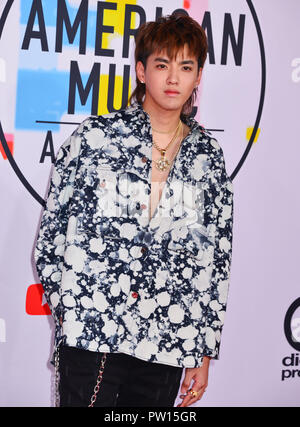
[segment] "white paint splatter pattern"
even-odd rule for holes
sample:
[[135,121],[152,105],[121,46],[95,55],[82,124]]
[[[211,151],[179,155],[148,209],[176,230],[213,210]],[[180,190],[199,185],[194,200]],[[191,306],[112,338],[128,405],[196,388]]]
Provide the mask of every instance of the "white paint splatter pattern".
[[[150,120],[140,105],[135,104],[122,111],[86,119],[60,148],[56,160],[34,254],[37,270],[56,323],[55,348],[61,343],[93,351],[123,352],[151,362],[183,367],[201,367],[204,354],[218,359],[227,301],[232,251],[233,203],[233,185],[226,172],[223,153],[219,143],[192,118],[182,118],[190,128],[190,133],[183,141],[164,188],[159,205],[149,223],[149,198],[151,187],[151,166],[152,144]],[[59,317],[64,321],[60,327]]]

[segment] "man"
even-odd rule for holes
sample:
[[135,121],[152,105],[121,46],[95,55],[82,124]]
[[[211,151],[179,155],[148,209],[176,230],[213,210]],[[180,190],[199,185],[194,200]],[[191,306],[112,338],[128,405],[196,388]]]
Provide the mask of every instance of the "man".
[[210,358],[218,359],[221,335],[226,307],[232,250],[233,200],[232,182],[226,172],[222,148],[190,115],[207,53],[207,43],[204,31],[192,18],[182,15],[173,15],[142,25],[137,36],[135,53],[137,84],[129,106],[123,111],[86,119],[60,149],[57,156],[35,251],[36,266],[56,323],[55,353],[60,375],[60,400],[62,406],[174,406],[184,368],[185,374],[181,387],[181,407],[189,406],[201,398],[207,386]]

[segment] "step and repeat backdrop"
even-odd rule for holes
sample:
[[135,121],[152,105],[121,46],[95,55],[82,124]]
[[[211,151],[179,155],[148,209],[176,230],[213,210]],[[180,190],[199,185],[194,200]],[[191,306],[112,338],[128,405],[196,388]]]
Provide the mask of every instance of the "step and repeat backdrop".
[[54,406],[54,370],[50,363],[53,341],[53,323],[33,261],[33,251],[53,163],[59,147],[83,119],[92,114],[102,115],[125,107],[135,85],[134,66],[134,36],[142,23],[179,10],[190,15],[204,27],[208,37],[209,51],[194,112],[198,121],[211,132],[223,148],[227,170],[233,180],[235,196],[233,256],[229,297],[219,360],[211,362],[208,388],[202,399],[193,406],[300,406],[300,337],[299,226],[300,204],[299,200],[300,68],[300,2],[296,0],[153,0],[1,0],[0,7],[0,186],[1,193],[0,250],[1,257],[0,282],[0,406]]

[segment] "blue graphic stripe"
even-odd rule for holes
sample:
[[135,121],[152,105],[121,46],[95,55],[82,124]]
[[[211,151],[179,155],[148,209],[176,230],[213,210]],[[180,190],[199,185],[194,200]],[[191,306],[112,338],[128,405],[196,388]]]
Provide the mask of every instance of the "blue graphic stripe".
[[[34,131],[48,130],[59,131],[59,124],[37,124],[35,120],[60,121],[63,114],[67,113],[69,92],[69,73],[64,72],[37,70],[24,70],[20,69],[18,72],[17,97],[15,124],[15,129],[36,130]],[[76,95],[75,110],[77,114],[82,114],[91,115],[91,110],[92,94],[90,93],[85,106],[81,105],[78,93]],[[89,74],[81,74],[83,85],[88,81]]]

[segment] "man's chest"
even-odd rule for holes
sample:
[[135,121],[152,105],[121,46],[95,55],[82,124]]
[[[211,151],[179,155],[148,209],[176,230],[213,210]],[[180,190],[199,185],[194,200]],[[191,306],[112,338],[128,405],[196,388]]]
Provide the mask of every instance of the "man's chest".
[[146,140],[143,145],[139,139],[130,137],[126,142],[126,138],[110,142],[96,150],[90,150],[88,143],[82,152],[75,182],[75,192],[76,200],[80,203],[76,207],[76,211],[90,212],[97,221],[102,218],[117,217],[130,220],[136,219],[141,225],[149,225],[152,219],[190,216],[190,212],[195,210],[195,202],[199,201],[199,186],[197,186],[197,177],[202,175],[200,170],[203,164],[201,154],[198,160],[194,152],[190,148],[189,141],[185,141],[174,159],[176,148],[169,155],[170,167],[163,171],[157,169],[155,162],[159,159],[160,155]]

